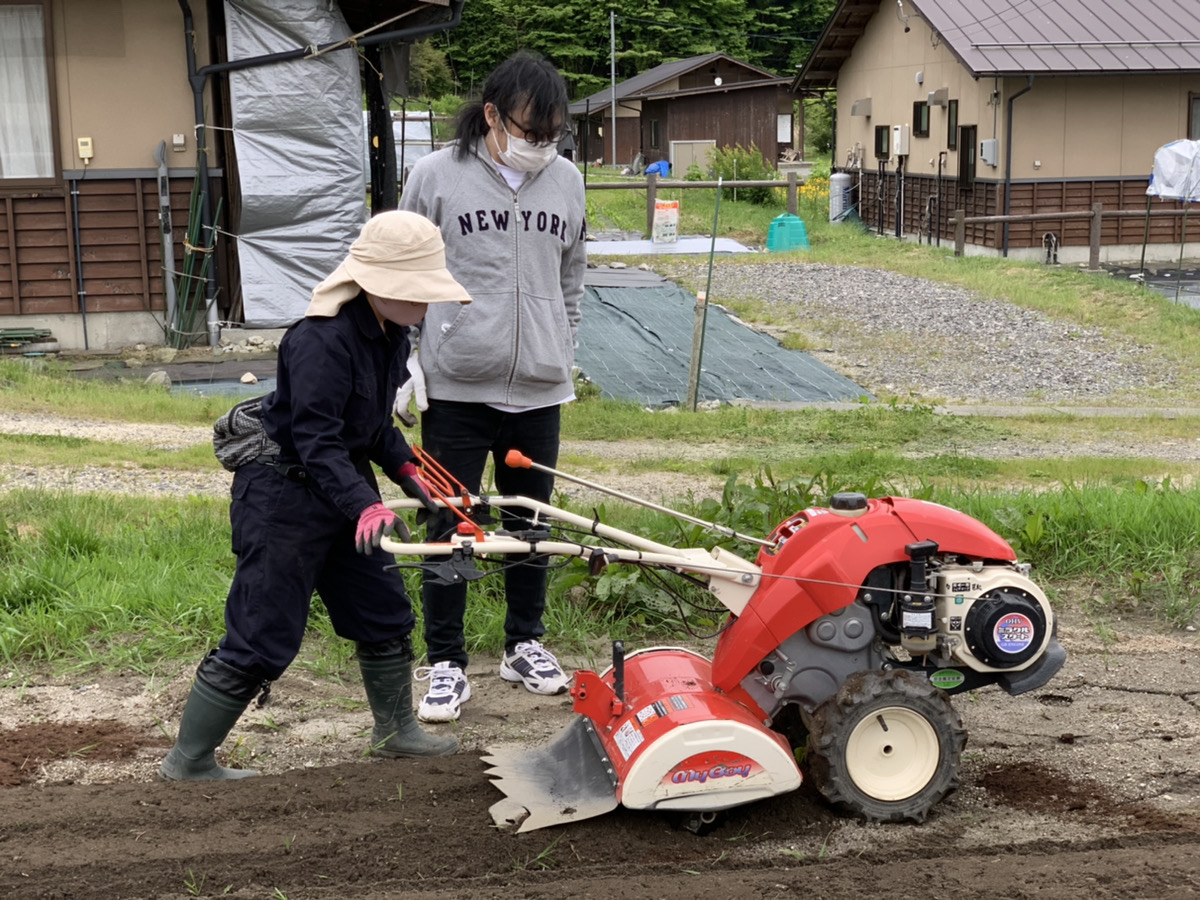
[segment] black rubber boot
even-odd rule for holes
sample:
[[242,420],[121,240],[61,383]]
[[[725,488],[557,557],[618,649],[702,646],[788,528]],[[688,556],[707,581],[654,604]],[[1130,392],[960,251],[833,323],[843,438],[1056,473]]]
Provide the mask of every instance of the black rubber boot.
[[257,776],[260,772],[250,769],[234,769],[220,766],[215,762],[214,751],[227,736],[249,702],[219,691],[197,678],[193,683],[191,692],[182,717],[176,743],[160,765],[159,778],[166,781],[229,780]]
[[419,726],[412,705],[412,651],[385,656],[369,655],[369,647],[359,644],[359,663],[365,690],[375,723],[371,740],[371,755],[391,758],[402,757],[435,757],[453,754],[458,750],[458,740],[452,735],[433,735],[426,732]]

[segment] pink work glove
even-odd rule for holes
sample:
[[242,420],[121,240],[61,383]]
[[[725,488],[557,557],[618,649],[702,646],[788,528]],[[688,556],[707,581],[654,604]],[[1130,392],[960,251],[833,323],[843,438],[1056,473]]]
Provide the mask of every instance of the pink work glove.
[[383,537],[392,535],[395,529],[404,544],[410,541],[407,525],[381,502],[376,502],[363,510],[360,514],[357,525],[355,539],[357,552],[371,556],[373,549],[380,546]]

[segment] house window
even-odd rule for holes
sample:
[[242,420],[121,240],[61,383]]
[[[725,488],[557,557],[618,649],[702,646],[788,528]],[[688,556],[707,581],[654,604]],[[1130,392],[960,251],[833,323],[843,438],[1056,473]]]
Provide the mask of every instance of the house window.
[[1200,140],[1200,94],[1189,94],[1189,108],[1188,131],[1190,140]]
[[17,4],[0,0],[0,181],[26,181],[54,179],[55,163],[50,66],[49,11],[44,0]]
[[891,154],[890,147],[890,140],[891,130],[890,126],[885,125],[875,126],[874,156],[878,159],[889,159]]
[[954,150],[958,148],[958,100],[949,100],[947,104],[947,149]]
[[924,101],[918,101],[913,104],[912,127],[912,137],[929,137],[930,131],[930,111],[928,103]]
[[958,158],[958,180],[960,188],[971,185],[975,182],[976,172],[976,157],[977,149],[976,142],[977,126],[962,126],[960,130],[959,141],[960,150]]
[[650,122],[650,147],[656,149],[660,147],[659,121],[653,118]]

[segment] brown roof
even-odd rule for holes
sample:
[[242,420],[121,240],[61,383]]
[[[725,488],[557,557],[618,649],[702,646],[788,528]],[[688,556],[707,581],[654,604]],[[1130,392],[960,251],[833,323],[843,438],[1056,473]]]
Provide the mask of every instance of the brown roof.
[[[657,90],[666,82],[705,66],[711,66],[720,60],[744,70],[750,76],[748,82],[732,82],[708,88],[708,92],[719,92],[733,88],[760,87],[767,81],[778,81],[771,72],[719,52],[715,52],[664,63],[617,83],[615,87],[616,100],[647,99],[660,96],[673,96],[680,93],[705,92],[699,88],[686,91],[669,91]],[[585,98],[578,99],[569,105],[569,114],[573,116],[582,115],[587,111],[600,112],[611,104],[612,88],[607,87]]]
[[831,88],[836,82],[837,72],[874,13],[924,18],[935,34],[974,76],[1045,74],[1063,75],[1138,72],[1200,72],[1200,4],[1195,0],[904,0],[894,9],[891,0],[841,0],[809,59],[793,82],[793,90]]

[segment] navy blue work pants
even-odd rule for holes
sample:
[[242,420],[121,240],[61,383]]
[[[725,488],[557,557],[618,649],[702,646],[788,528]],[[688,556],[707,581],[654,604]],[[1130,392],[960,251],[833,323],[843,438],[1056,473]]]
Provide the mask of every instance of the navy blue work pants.
[[232,545],[238,561],[225,608],[226,633],[216,651],[217,658],[258,679],[273,680],[279,677],[298,654],[307,623],[314,588],[328,611],[335,633],[344,638],[365,643],[380,643],[408,637],[416,621],[399,571],[384,568],[395,563],[394,557],[377,548],[370,557],[358,553],[355,547],[356,521],[348,519],[317,487],[288,479],[268,466],[252,463],[237,470],[233,479],[231,511]]
[[[533,469],[509,468],[503,460],[510,449],[517,449],[537,463],[554,469],[558,459],[561,413],[559,405],[518,413],[502,412],[484,404],[429,399],[429,408],[422,415],[422,448],[473,493],[478,493],[489,456],[493,459],[496,493],[505,496],[518,495],[549,502],[553,489],[553,476]],[[512,556],[504,573],[507,612],[505,622],[506,650],[523,641],[538,639],[546,632],[542,620],[546,599],[547,578],[546,559]],[[468,585],[435,585],[426,577],[421,588],[428,662],[450,661],[465,669],[468,661],[464,637],[464,620]],[[458,520],[444,513],[429,521],[429,540],[446,540]],[[502,518],[507,529],[524,529],[526,510],[517,509]]]

